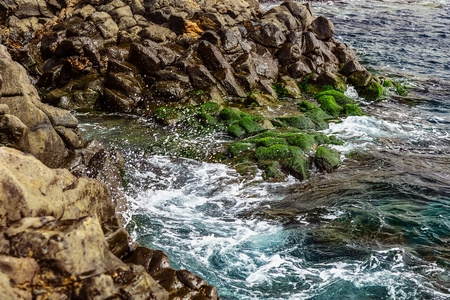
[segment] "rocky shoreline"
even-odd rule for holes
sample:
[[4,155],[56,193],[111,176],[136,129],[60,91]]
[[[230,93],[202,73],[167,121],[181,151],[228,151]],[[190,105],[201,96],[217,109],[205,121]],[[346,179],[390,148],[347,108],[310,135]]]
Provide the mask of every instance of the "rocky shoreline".
[[[340,141],[315,132],[327,127],[329,120],[363,113],[354,101],[342,94],[350,83],[368,100],[375,100],[382,95],[383,89],[396,86],[372,75],[360,65],[354,52],[345,44],[333,39],[334,26],[327,18],[314,16],[308,3],[286,2],[265,12],[256,0],[194,1],[121,0],[105,1],[0,0],[0,174],[0,299],[219,299],[217,289],[190,271],[171,269],[168,256],[163,251],[147,249],[132,242],[122,223],[120,212],[126,210],[126,202],[122,186],[123,158],[114,150],[107,151],[97,140],[84,142],[76,119],[68,110],[139,114],[167,126],[212,128],[225,131],[236,140],[227,147],[221,160],[232,164],[243,173],[252,173],[257,168],[264,169],[266,180],[282,180],[288,173],[302,180],[308,177],[308,169],[315,166],[324,171],[331,171],[339,165],[339,154],[326,146]],[[271,116],[272,107],[289,106],[289,116],[284,109]],[[313,95],[306,101],[301,92]]]

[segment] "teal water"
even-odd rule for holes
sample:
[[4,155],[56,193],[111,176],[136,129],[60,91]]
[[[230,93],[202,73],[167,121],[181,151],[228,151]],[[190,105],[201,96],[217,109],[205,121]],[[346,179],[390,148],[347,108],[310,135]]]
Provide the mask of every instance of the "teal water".
[[[85,138],[95,137],[111,147],[119,148],[127,159],[128,227],[133,237],[143,245],[164,250],[169,254],[175,268],[186,268],[207,279],[209,283],[217,286],[223,299],[450,299],[450,68],[450,7],[447,1],[348,1],[311,3],[316,15],[325,15],[335,23],[336,38],[356,48],[365,66],[381,75],[387,75],[405,83],[411,91],[407,97],[393,97],[377,103],[361,103],[372,117],[349,117],[341,123],[332,125],[327,132],[337,134],[346,143],[338,148],[344,153],[355,153],[335,173],[317,174],[310,180],[300,183],[291,177],[286,183],[264,183],[259,180],[247,180],[225,165],[181,158],[169,149],[157,155],[148,155],[148,145],[165,145],[169,137],[198,158],[219,148],[228,138],[213,132],[194,139],[187,133],[160,128],[147,120],[135,117],[79,115]],[[358,98],[351,89],[348,95]]]

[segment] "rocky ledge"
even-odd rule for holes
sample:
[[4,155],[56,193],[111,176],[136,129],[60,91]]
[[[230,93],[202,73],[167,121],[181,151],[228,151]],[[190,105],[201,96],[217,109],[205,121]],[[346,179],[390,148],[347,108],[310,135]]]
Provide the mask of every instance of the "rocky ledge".
[[[217,289],[190,271],[171,269],[168,256],[163,251],[147,249],[132,242],[122,223],[119,213],[127,208],[121,178],[124,160],[115,150],[107,151],[97,140],[83,142],[76,118],[68,110],[93,110],[137,114],[152,118],[164,126],[213,128],[225,131],[235,139],[216,159],[229,162],[243,173],[255,173],[256,167],[264,169],[265,179],[283,180],[288,173],[302,180],[308,177],[309,167],[329,172],[339,165],[339,153],[326,146],[340,143],[338,139],[314,132],[327,128],[329,120],[363,113],[354,100],[342,95],[350,83],[366,100],[375,100],[383,94],[382,85],[394,88],[395,84],[372,75],[360,64],[349,46],[333,38],[334,26],[327,18],[314,16],[309,5],[288,1],[265,12],[256,0],[171,0],[86,0],[78,1],[30,0],[0,0],[0,196],[0,299],[218,299]],[[310,94],[306,102],[301,92]]]
[[0,45],[0,256],[0,299],[214,299],[218,298],[216,288],[208,285],[205,280],[186,270],[175,270],[170,267],[170,260],[163,251],[149,249],[132,242],[121,221],[119,212],[125,208],[120,170],[123,166],[123,159],[114,151],[108,151],[96,140],[84,142],[77,127],[78,121],[70,112],[42,103],[24,68],[12,59],[4,46]]

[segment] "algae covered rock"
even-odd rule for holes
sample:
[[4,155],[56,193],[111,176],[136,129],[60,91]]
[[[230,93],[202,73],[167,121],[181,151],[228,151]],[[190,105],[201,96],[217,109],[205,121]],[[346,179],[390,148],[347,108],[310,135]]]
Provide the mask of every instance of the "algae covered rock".
[[340,163],[340,154],[336,151],[332,149],[322,146],[317,149],[317,150],[315,154],[315,162],[318,168],[325,171],[330,172],[334,169],[337,168]]

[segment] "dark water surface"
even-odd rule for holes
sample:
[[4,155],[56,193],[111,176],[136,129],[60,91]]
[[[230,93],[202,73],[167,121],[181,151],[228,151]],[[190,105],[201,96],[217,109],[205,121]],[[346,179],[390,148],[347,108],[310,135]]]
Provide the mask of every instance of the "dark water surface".
[[[338,170],[330,174],[317,174],[302,184],[292,178],[286,183],[272,184],[245,180],[227,166],[179,158],[169,155],[145,156],[145,148],[159,139],[163,145],[168,133],[187,151],[213,151],[227,139],[212,132],[193,141],[181,133],[165,132],[144,119],[80,115],[85,137],[96,137],[110,146],[119,148],[126,155],[129,205],[128,225],[133,237],[146,246],[162,249],[170,255],[174,268],[187,268],[207,279],[209,283],[217,286],[223,299],[450,299],[450,48],[450,7],[447,1],[349,1],[311,3],[315,15],[326,15],[335,25],[337,39],[348,43],[356,49],[366,67],[381,75],[389,76],[406,84],[410,90],[408,97],[393,97],[377,103],[361,103],[372,117],[350,117],[326,131],[337,135],[346,142],[337,149],[347,154],[353,153]],[[357,97],[350,89],[349,96]]]

